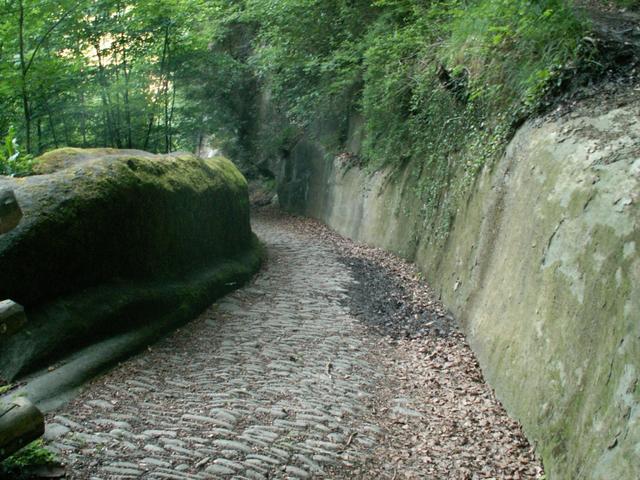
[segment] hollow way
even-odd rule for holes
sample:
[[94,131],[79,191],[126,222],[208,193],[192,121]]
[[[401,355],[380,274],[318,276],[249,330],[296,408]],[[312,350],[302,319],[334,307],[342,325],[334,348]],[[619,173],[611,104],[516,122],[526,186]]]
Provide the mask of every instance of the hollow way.
[[267,247],[269,256],[264,268],[251,283],[213,305],[196,320],[88,385],[77,398],[49,416],[45,442],[66,464],[68,478],[87,479],[145,478],[186,480],[215,478],[258,479],[328,478],[333,479],[465,479],[488,478],[515,479],[540,478],[543,473],[517,423],[510,419],[485,383],[473,355],[452,320],[432,296],[412,267],[389,254],[344,240],[313,221],[271,213],[257,214],[253,228]]

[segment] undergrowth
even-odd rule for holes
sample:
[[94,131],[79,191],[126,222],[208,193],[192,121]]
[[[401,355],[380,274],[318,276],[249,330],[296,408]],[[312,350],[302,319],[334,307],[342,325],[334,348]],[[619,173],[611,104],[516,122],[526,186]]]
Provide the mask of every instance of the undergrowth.
[[500,155],[517,127],[527,117],[539,109],[547,91],[563,80],[563,72],[580,61],[581,41],[585,25],[563,0],[519,1],[508,0],[434,1],[426,11],[413,10],[413,18],[402,29],[380,28],[365,56],[365,86],[362,99],[362,112],[367,121],[367,137],[364,154],[375,169],[403,157],[411,159],[419,177],[417,190],[426,222],[431,223],[437,236],[446,237],[458,206],[484,165]]
[[359,160],[370,170],[411,165],[420,179],[418,190],[425,217],[445,235],[457,205],[484,166],[502,152],[512,134],[525,118],[544,107],[550,92],[561,88],[573,71],[593,53],[583,39],[588,28],[587,22],[577,16],[569,0],[247,0],[240,12],[234,8],[233,22],[246,22],[255,30],[254,47],[249,62],[267,94],[272,113],[259,128],[257,147],[258,157],[285,156],[303,132],[327,130],[321,125],[331,120],[342,132],[336,142],[323,142],[333,155],[344,149],[349,118],[358,113],[364,120],[364,142]]
[[0,146],[0,175],[11,176],[25,176],[29,175],[33,172],[34,160],[33,156],[23,153],[20,148],[17,142],[15,129],[11,127],[5,136],[3,143]]

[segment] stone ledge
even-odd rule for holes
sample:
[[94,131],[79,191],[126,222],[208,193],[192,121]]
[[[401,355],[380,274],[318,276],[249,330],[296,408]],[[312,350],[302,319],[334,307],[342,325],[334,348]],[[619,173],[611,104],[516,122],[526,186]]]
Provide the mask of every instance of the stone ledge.
[[22,218],[23,214],[12,189],[0,189],[0,235],[7,233],[18,225]]
[[0,301],[0,337],[7,337],[12,335],[21,329],[27,322],[26,316],[22,306],[10,300]]
[[18,397],[9,398],[0,398],[0,460],[3,460],[42,435],[44,432],[44,419],[43,415],[26,397]]

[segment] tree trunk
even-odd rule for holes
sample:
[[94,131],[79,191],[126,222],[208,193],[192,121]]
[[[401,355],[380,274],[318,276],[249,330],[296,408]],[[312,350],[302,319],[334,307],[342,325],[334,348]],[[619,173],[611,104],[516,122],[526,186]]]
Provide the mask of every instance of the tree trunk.
[[[151,113],[149,119],[145,140],[143,146],[143,150],[147,150],[149,145],[150,137],[153,125],[155,118],[155,109],[160,97],[160,89],[157,90],[154,100],[151,106]],[[165,69],[167,61],[167,57],[169,42],[169,27],[168,24],[165,28],[162,57],[161,56],[160,73],[160,78],[163,78],[165,74]]]
[[25,56],[24,29],[24,5],[23,0],[19,0],[19,53],[21,77],[21,93],[24,119],[25,125],[26,147],[27,153],[31,153],[31,116],[28,91],[27,86],[27,72],[28,74],[27,64]]
[[46,107],[47,112],[49,127],[50,128],[54,143],[55,148],[59,148],[59,145],[56,132],[55,130],[55,126],[53,122],[52,113],[50,109],[48,104],[45,104],[45,109]]
[[98,77],[101,88],[101,97],[105,118],[105,135],[109,138],[105,142],[105,147],[111,146],[115,146],[115,136],[111,112],[111,103],[108,91],[108,87],[102,59],[102,54],[100,49],[99,40],[94,45],[98,62]]
[[37,141],[37,145],[38,153],[42,152],[44,148],[43,138],[42,133],[41,116],[37,116],[36,123]]
[[85,99],[84,92],[80,92],[80,104],[81,108],[80,121],[81,125],[82,145],[83,148],[86,148],[87,144],[86,127],[86,116]]
[[125,84],[124,97],[125,120],[127,131],[127,146],[130,150],[133,144],[132,139],[132,126],[130,102],[130,87],[129,82],[130,78],[130,66],[128,63],[126,47],[127,48],[125,35],[122,32],[120,41],[121,41],[122,54],[123,72]]
[[176,96],[175,79],[172,85],[172,97],[170,110],[169,115],[169,141],[168,143],[169,147],[167,153],[171,153],[173,149],[172,126],[173,117],[174,113]]

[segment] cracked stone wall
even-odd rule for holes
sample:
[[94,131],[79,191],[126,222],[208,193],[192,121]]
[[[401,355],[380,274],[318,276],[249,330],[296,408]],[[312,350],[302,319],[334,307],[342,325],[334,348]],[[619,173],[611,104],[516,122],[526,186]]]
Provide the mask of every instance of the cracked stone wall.
[[464,205],[459,209],[447,240],[439,241],[420,216],[420,199],[415,196],[418,179],[410,165],[400,172],[384,171],[373,174],[328,158],[320,142],[303,139],[286,162],[280,164],[280,199],[286,208],[321,219],[344,235],[392,250],[416,261],[462,323],[487,377],[510,412],[521,422],[543,458],[550,479],[636,479],[640,470],[640,293],[640,221],[640,110],[637,98],[605,109],[596,101],[587,102],[565,116],[529,122],[516,134],[503,158],[482,173]]

